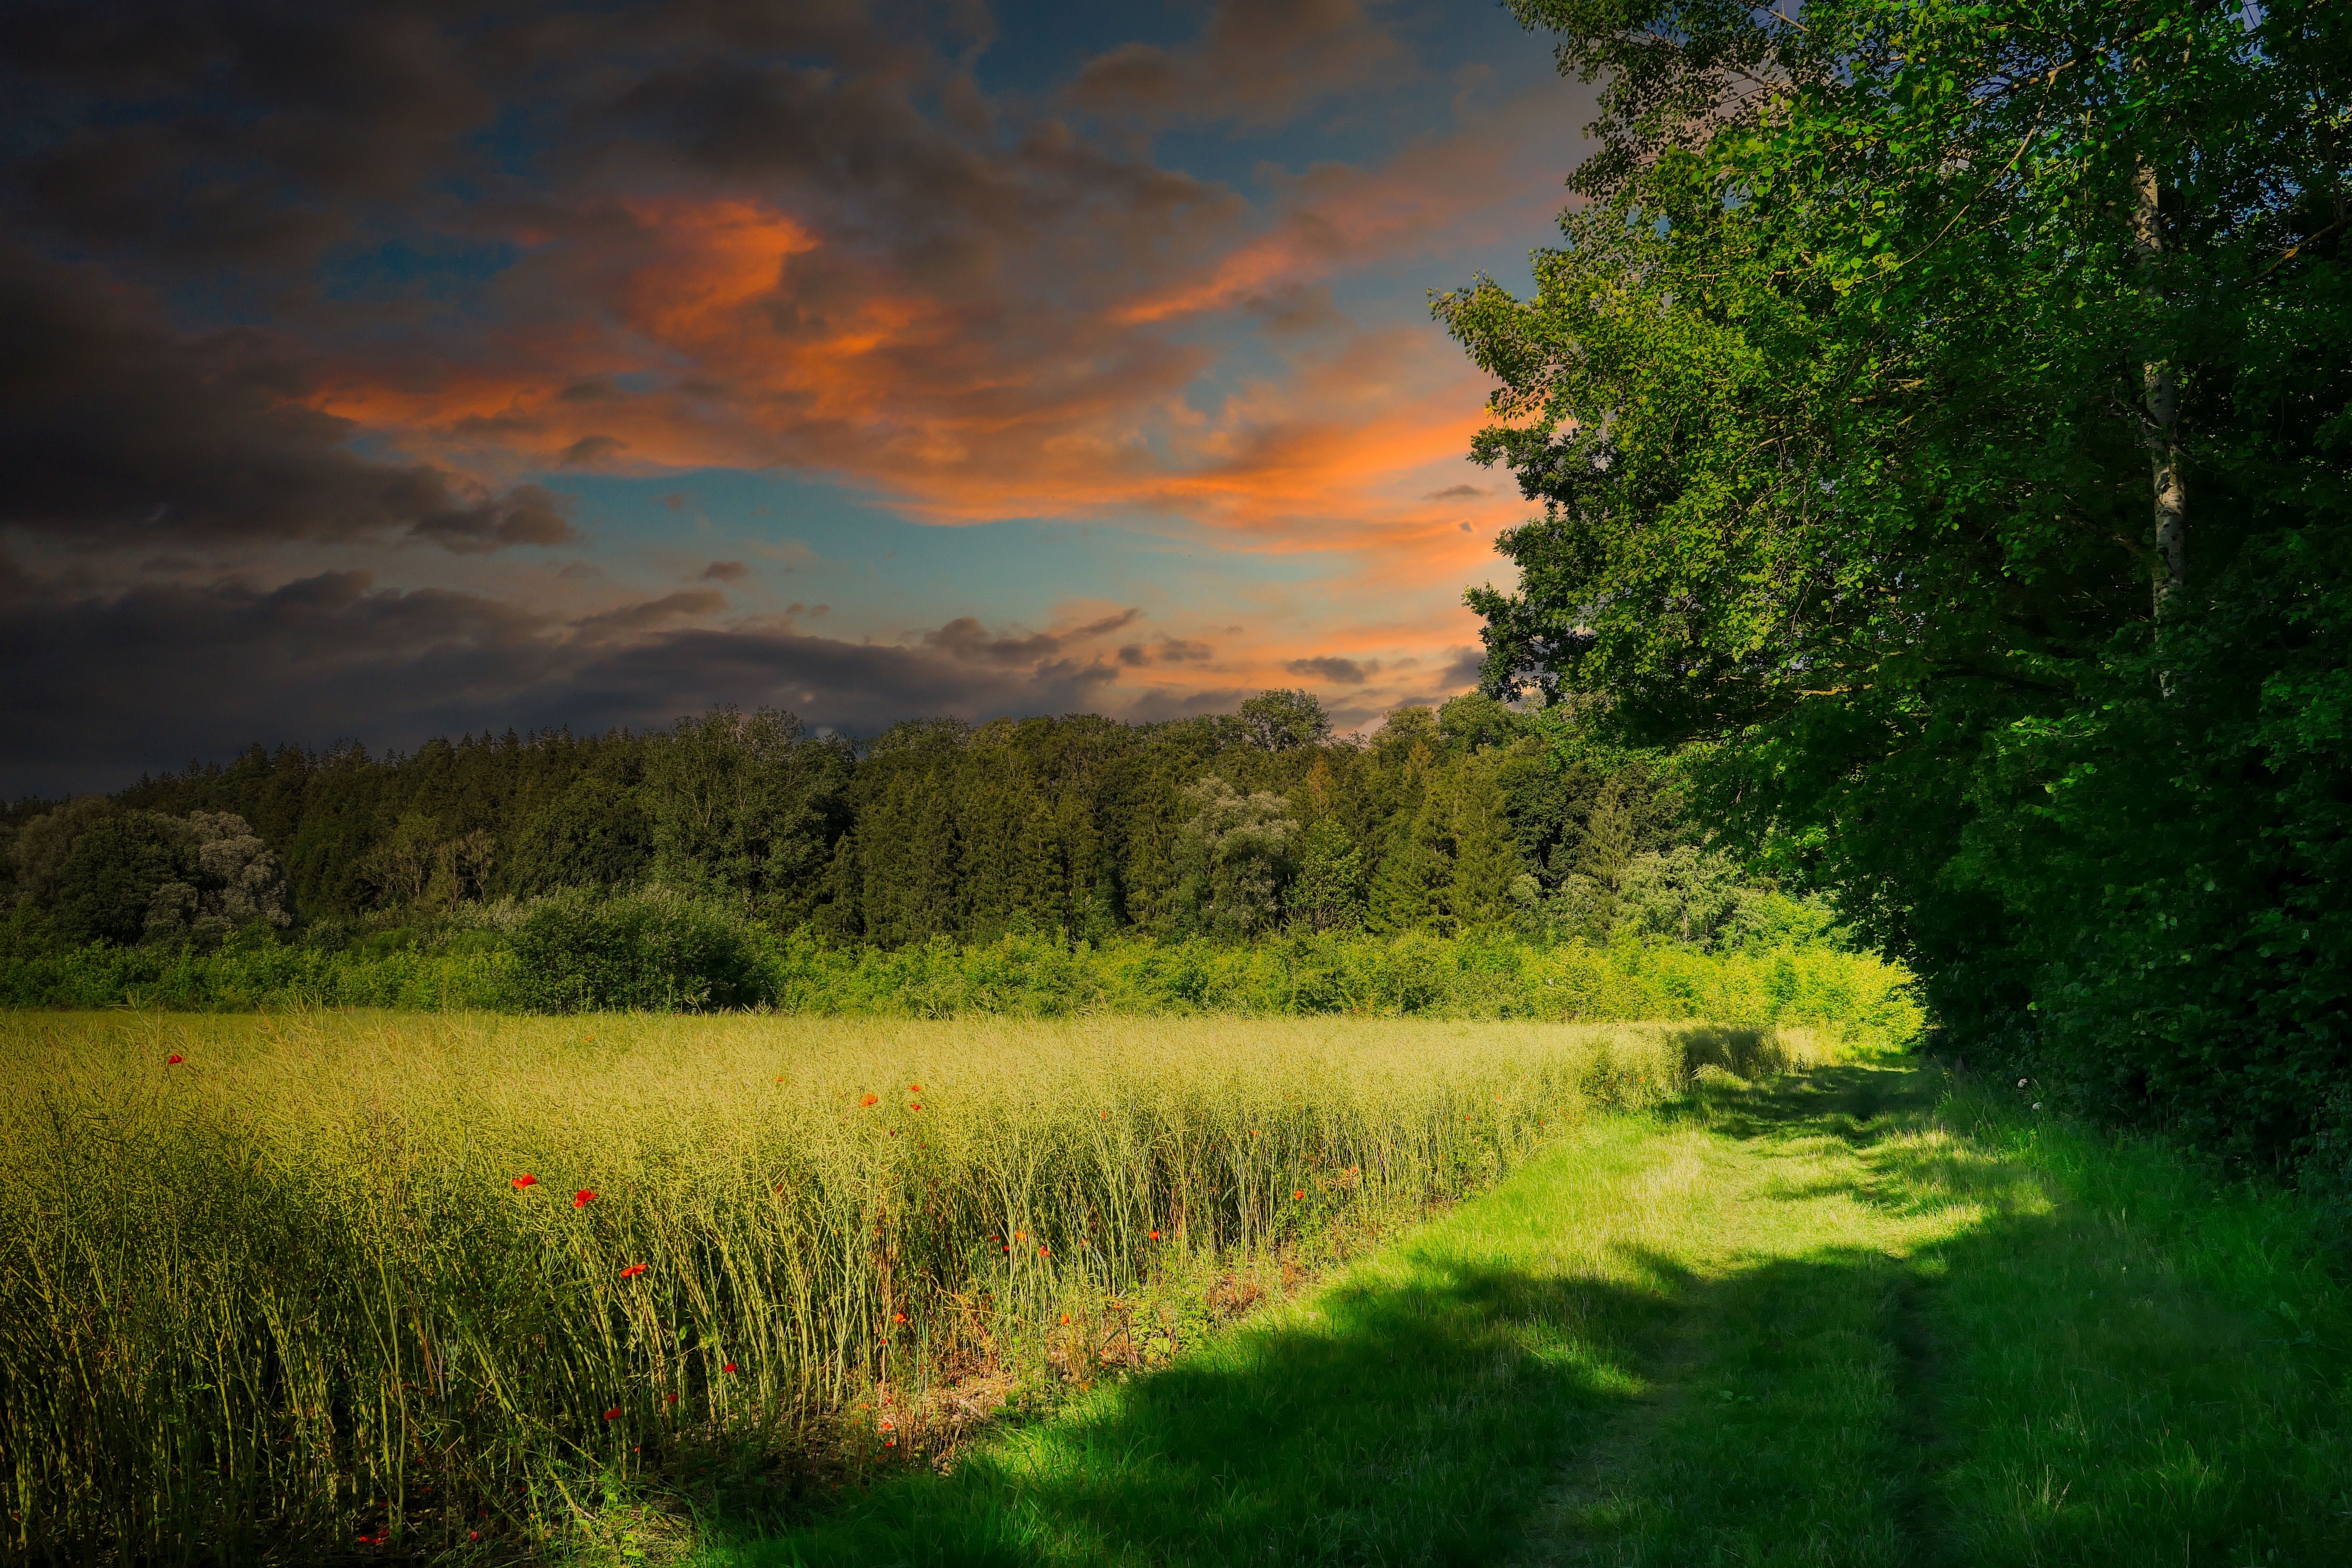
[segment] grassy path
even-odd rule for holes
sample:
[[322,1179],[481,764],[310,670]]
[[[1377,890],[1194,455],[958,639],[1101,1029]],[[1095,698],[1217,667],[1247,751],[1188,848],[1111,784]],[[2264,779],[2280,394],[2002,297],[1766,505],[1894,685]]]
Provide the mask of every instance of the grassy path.
[[947,1479],[916,1476],[877,1487],[838,1514],[793,1535],[713,1550],[709,1568],[897,1563],[2336,1564],[2352,1561],[2352,1416],[2346,1304],[2284,1200],[2217,1188],[2164,1152],[2053,1129],[1994,1100],[1947,1099],[1928,1069],[1893,1062],[1828,1068],[1762,1087],[1710,1089],[1673,1116],[1594,1120],[1496,1191],[1161,1373],[1094,1392],[1044,1424],[1002,1435]]

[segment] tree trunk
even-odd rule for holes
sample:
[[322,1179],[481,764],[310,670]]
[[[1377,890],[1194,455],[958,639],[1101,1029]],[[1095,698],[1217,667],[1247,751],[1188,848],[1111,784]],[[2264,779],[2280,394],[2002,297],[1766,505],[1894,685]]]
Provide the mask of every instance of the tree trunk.
[[[2143,364],[2146,441],[2151,456],[2155,541],[2159,559],[2154,584],[2155,609],[2161,617],[2172,595],[2185,582],[2186,495],[2177,452],[2178,383],[2170,363],[2156,356],[2153,344]],[[2132,230],[2134,255],[2142,275],[2145,298],[2154,301],[2156,263],[2162,251],[2158,182],[2151,165],[2143,155],[2137,163]]]

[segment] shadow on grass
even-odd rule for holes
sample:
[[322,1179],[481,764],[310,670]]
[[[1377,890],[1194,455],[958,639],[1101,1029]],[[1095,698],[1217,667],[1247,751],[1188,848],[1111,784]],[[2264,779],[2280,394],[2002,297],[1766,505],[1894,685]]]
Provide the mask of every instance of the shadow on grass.
[[[2337,1563],[2346,1526],[2345,1445],[2329,1426],[2327,1381],[2295,1393],[2296,1367],[2270,1353],[2260,1325],[2229,1320],[2142,1259],[2154,1290],[2105,1291],[2117,1232],[2080,1225],[2049,1204],[2000,1201],[2031,1179],[2015,1162],[1968,1145],[1903,1139],[1928,1127],[1939,1083],[1914,1068],[1863,1064],[1699,1093],[1668,1117],[1769,1155],[1832,1140],[1857,1157],[1831,1179],[1765,1186],[1767,1204],[1846,1194],[1892,1225],[1960,1201],[1976,1206],[1913,1248],[1828,1239],[1704,1275],[1675,1256],[1619,1243],[1606,1279],[1530,1275],[1446,1257],[1444,1227],[1399,1248],[1391,1268],[1226,1337],[1172,1367],[1091,1393],[1029,1427],[1002,1432],[949,1477],[913,1473],[879,1483],[786,1533],[715,1549],[711,1562],[729,1564],[1504,1563],[1524,1554],[1629,1563],[2123,1563],[2158,1560]],[[1763,1209],[1745,1223],[1766,1237],[1785,1210]]]
[[1662,1270],[1654,1285],[1551,1280],[1463,1266],[1423,1255],[1402,1286],[1329,1291],[1316,1299],[1317,1318],[1252,1326],[1170,1368],[1093,1393],[1028,1429],[1003,1433],[948,1478],[911,1475],[882,1484],[790,1535],[737,1548],[745,1563],[936,1563],[1498,1562],[1525,1530],[1529,1510],[1579,1434],[1598,1430],[1640,1389],[1631,1369],[1671,1319],[1687,1281]]

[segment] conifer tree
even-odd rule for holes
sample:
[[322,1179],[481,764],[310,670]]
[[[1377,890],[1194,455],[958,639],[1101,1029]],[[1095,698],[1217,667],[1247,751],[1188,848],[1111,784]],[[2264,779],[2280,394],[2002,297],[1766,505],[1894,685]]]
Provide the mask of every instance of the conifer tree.
[[1496,781],[1496,760],[1485,754],[1463,759],[1452,769],[1451,789],[1453,856],[1440,902],[1454,931],[1465,931],[1503,925],[1514,916],[1511,884],[1524,871]]
[[1410,815],[1400,812],[1372,884],[1366,924],[1376,932],[1393,933],[1427,927],[1439,913],[1439,897],[1450,873],[1450,811],[1433,773],[1431,755],[1426,744],[1417,743],[1409,756],[1403,796],[1413,801]]

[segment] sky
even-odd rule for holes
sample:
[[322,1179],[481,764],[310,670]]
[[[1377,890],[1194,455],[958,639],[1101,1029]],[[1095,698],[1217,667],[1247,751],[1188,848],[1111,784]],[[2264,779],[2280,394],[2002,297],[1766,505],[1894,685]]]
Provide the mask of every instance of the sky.
[[1118,5],[684,0],[650,4],[71,3],[14,5],[0,47],[7,117],[0,259],[0,794],[61,795],[266,743],[407,748],[436,733],[653,726],[712,705],[773,706],[858,735],[910,717],[1095,712],[1139,720],[1228,709],[1265,687],[1307,688],[1349,729],[1475,684],[1478,632],[1463,588],[1510,574],[1492,542],[1527,511],[1507,479],[1465,460],[1488,384],[1430,317],[1429,295],[1486,273],[1521,292],[1531,250],[1550,240],[1591,100],[1498,5],[1286,0]]

